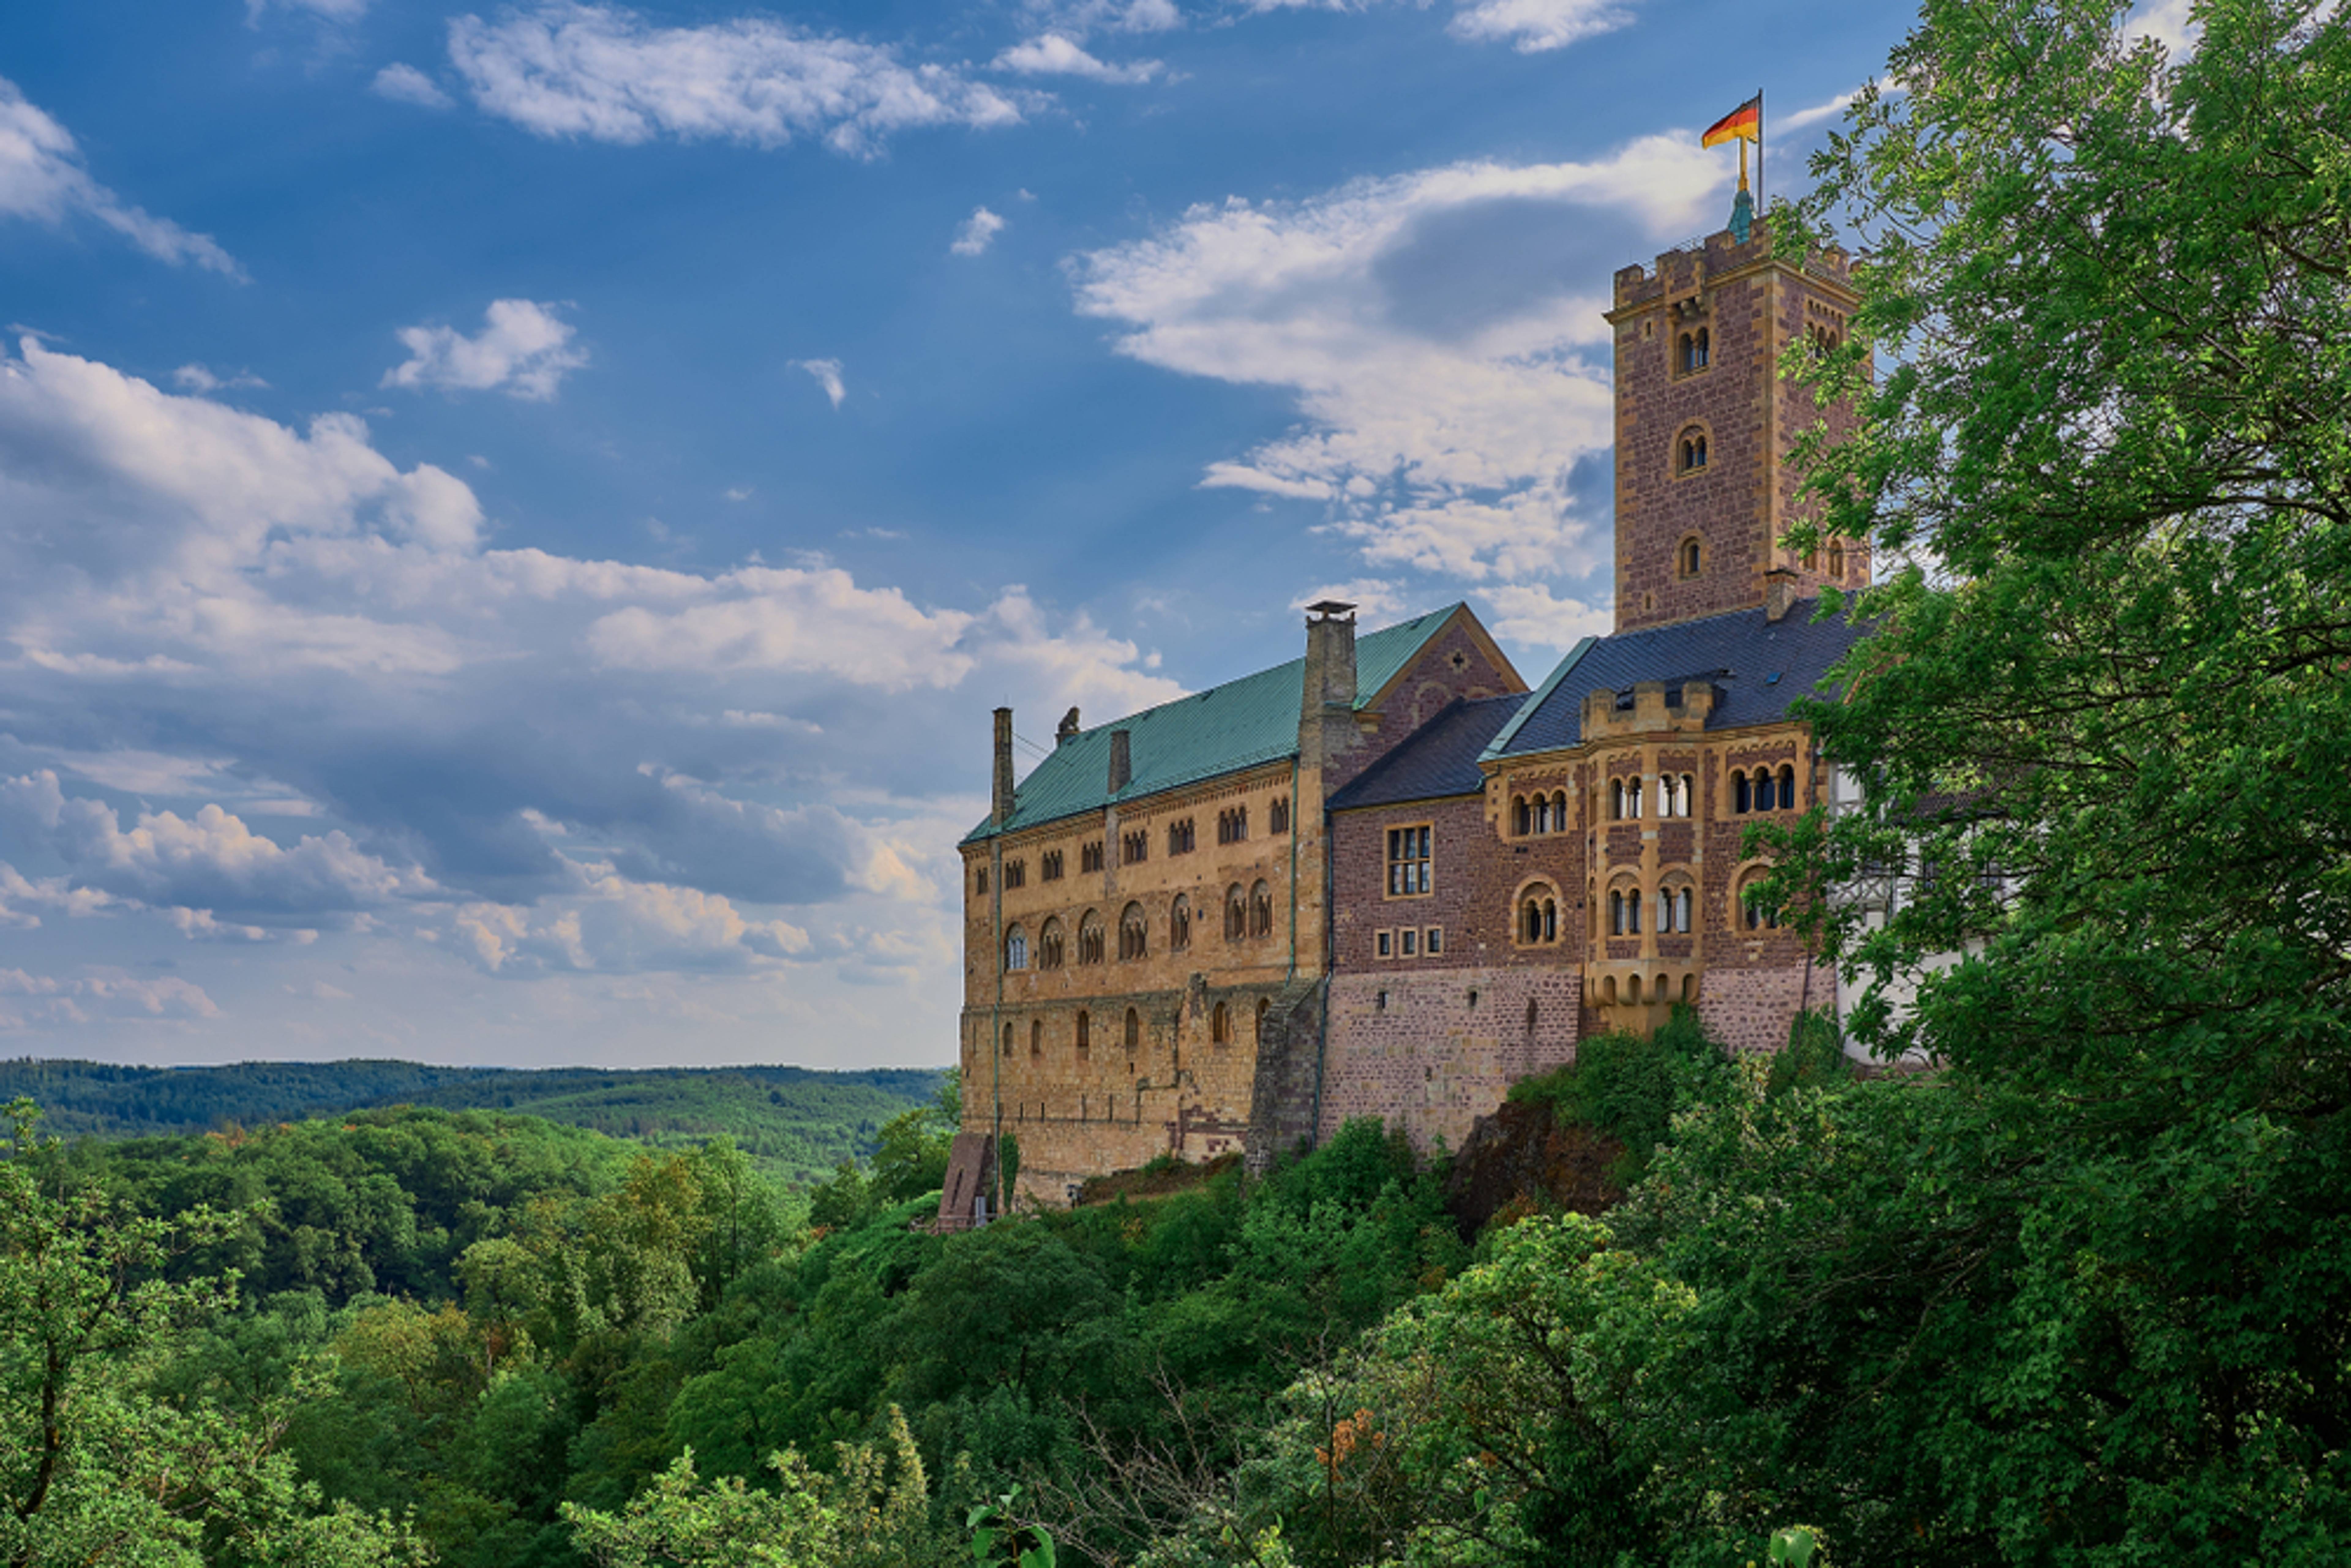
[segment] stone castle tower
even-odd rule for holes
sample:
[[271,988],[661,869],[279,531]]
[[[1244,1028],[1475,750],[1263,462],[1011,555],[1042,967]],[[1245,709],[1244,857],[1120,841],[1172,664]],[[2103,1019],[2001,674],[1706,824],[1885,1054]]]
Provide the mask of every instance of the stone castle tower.
[[1616,273],[1609,320],[1614,329],[1616,630],[1621,632],[1810,596],[1823,585],[1857,589],[1870,578],[1865,545],[1832,539],[1804,557],[1776,543],[1797,516],[1799,477],[1784,461],[1802,433],[1825,418],[1834,429],[1851,423],[1851,410],[1817,410],[1809,384],[1780,376],[1781,355],[1793,342],[1838,343],[1857,300],[1842,251],[1814,251],[1808,260],[1774,255],[1767,222],[1757,221],[1742,244],[1731,229],[1658,257],[1654,271],[1636,263]]

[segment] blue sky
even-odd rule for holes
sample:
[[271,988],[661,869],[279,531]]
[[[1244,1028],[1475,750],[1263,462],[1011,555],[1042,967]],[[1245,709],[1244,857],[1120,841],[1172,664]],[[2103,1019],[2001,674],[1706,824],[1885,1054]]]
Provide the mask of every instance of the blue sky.
[[1608,613],[1608,394],[1603,306],[1614,269],[1722,223],[1736,165],[1696,132],[1764,86],[1777,185],[1908,23],[1896,5],[1578,0],[1250,5],[1245,0],[1017,0],[977,5],[430,6],[404,0],[30,0],[0,11],[0,1050],[159,1062],[371,1055],[508,1063],[935,1063],[952,1060],[958,966],[954,840],[985,810],[989,708],[1009,701],[1032,738],[1073,703],[1092,721],[1295,655],[1302,603],[1337,591],[1380,622],[1466,597],[1532,679]]

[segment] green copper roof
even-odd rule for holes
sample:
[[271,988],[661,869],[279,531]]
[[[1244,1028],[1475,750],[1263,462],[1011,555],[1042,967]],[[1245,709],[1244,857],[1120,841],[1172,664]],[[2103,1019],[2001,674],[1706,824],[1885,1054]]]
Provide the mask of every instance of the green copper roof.
[[[1112,731],[1129,731],[1132,779],[1115,800],[1132,800],[1296,755],[1304,672],[1303,657],[1078,733],[1062,743],[1017,786],[1010,831],[1104,808],[1114,799],[1107,788]],[[1376,695],[1463,606],[1456,604],[1359,637],[1356,647],[1358,708]],[[995,830],[985,819],[962,841],[986,840]]]

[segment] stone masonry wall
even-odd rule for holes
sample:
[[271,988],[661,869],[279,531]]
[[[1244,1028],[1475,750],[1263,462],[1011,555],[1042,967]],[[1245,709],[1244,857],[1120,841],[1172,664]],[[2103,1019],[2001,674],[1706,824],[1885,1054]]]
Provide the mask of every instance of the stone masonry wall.
[[1738,1053],[1770,1053],[1785,1047],[1792,1022],[1809,995],[1809,1005],[1815,1009],[1834,1005],[1834,979],[1826,969],[1798,966],[1737,969],[1708,973],[1698,1009],[1699,1017],[1711,1037]]
[[1499,1106],[1511,1082],[1573,1060],[1578,1033],[1581,974],[1575,967],[1521,965],[1437,968],[1393,974],[1339,974],[1331,982],[1329,1033],[1319,1135],[1328,1138],[1351,1118],[1374,1115],[1406,1132],[1416,1146],[1426,1151],[1438,1140],[1458,1150],[1477,1120]]

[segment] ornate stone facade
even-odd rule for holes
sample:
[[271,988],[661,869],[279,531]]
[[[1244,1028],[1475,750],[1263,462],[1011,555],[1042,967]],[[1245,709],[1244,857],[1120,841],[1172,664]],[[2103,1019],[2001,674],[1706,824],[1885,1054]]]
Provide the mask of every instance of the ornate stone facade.
[[1240,1149],[1255,1166],[1356,1115],[1378,1115],[1425,1145],[1458,1143],[1515,1080],[1572,1060],[1578,1040],[1607,1029],[1650,1029],[1685,1000],[1734,1049],[1776,1050],[1800,1007],[1834,1005],[1833,980],[1752,892],[1764,867],[1742,846],[1748,829],[1834,798],[1838,783],[1788,705],[1813,690],[1859,632],[1843,619],[1814,619],[1820,590],[1867,581],[1865,550],[1837,540],[1802,555],[1780,542],[1799,502],[1785,456],[1803,428],[1849,419],[1777,371],[1789,343],[1840,338],[1854,298],[1842,254],[1780,258],[1762,223],[1744,246],[1723,234],[1616,275],[1617,632],[1577,648],[1531,694],[1465,605],[1357,638],[1350,605],[1313,606],[1304,659],[1090,731],[1066,719],[1055,753],[1014,788],[1009,711],[998,710],[994,810],[966,841],[965,1133],[957,1148],[958,1193],[973,1186],[989,1135],[1017,1140],[1022,1198],[1063,1202],[1084,1177],[1169,1155],[1197,1161]]

